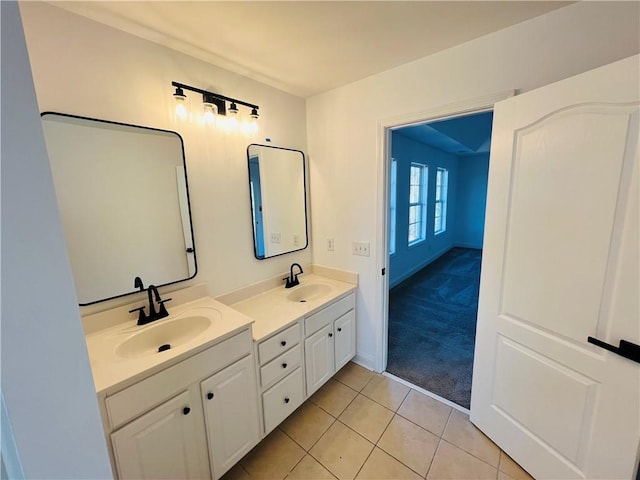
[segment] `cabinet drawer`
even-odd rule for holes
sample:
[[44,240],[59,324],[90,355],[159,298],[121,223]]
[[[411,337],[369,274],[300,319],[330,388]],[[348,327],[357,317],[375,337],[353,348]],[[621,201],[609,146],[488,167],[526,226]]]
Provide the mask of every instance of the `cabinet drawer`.
[[352,293],[342,299],[337,301],[329,306],[305,319],[305,336],[309,336],[330,323],[350,310],[354,308],[355,304],[355,294]]
[[276,334],[270,338],[262,342],[258,346],[258,352],[260,365],[264,365],[283,352],[300,343],[301,336],[300,331],[300,324],[296,323],[290,327]]
[[264,366],[260,367],[260,374],[261,384],[263,388],[266,388],[297,368],[301,362],[301,347],[299,344],[279,356]]
[[263,394],[263,408],[265,429],[265,433],[269,433],[296,409],[303,402],[303,380],[302,369],[299,367],[298,369],[286,377]]
[[251,330],[248,329],[214,346],[179,363],[145,379],[105,399],[105,403],[111,428],[114,429],[161,403],[189,384],[218,371],[239,359],[251,353],[253,344]]

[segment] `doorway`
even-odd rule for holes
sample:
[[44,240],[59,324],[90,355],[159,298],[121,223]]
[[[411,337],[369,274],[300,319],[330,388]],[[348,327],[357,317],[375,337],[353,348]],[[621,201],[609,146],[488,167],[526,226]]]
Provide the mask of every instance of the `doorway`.
[[470,404],[475,334],[491,136],[492,110],[397,127],[390,132],[390,166],[388,230],[389,244],[388,337],[387,372],[467,409]]

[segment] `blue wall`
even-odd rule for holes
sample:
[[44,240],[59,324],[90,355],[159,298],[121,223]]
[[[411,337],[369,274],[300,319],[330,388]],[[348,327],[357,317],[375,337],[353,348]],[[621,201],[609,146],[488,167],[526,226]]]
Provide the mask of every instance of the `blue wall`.
[[458,165],[457,203],[456,222],[454,240],[454,245],[471,248],[482,248],[484,230],[485,212],[487,189],[489,161],[489,153],[468,157],[460,158]]
[[[484,228],[489,160],[489,153],[466,157],[458,157],[427,146],[402,135],[397,132],[392,132],[392,156],[397,162],[396,239],[395,253],[390,255],[389,270],[389,286],[392,287],[409,277],[455,246],[474,248],[482,248]],[[413,246],[408,246],[408,224],[409,176],[411,162],[426,164],[429,168],[429,177],[427,199],[427,233],[425,241]],[[437,166],[449,169],[447,220],[447,231],[438,235],[433,235],[433,222],[435,195],[435,174]]]
[[[456,228],[456,189],[458,173],[458,158],[403,136],[396,132],[392,132],[392,156],[397,162],[396,241],[396,252],[390,256],[389,273],[389,281],[391,287],[407,278],[447,251],[453,246]],[[426,241],[408,247],[408,220],[409,184],[410,166],[412,162],[426,164],[429,168],[429,174],[427,194],[427,210]],[[447,231],[438,235],[433,234],[433,223],[435,196],[435,173],[437,167],[447,168],[449,172],[448,186]]]

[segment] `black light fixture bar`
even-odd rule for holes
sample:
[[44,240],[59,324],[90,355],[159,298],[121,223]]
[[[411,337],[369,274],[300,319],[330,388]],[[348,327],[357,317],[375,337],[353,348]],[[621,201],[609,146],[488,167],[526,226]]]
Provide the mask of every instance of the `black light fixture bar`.
[[172,81],[172,86],[185,90],[187,90],[204,95],[203,96],[203,102],[212,103],[216,105],[218,109],[218,114],[222,115],[226,115],[227,108],[226,107],[226,102],[229,102],[242,105],[255,110],[257,112],[259,106],[236,99],[201,89],[177,82]]

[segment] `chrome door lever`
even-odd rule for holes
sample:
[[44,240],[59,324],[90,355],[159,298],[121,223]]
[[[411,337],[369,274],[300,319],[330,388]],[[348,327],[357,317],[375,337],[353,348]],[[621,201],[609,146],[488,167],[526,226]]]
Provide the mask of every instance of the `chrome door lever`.
[[638,363],[640,363],[640,345],[621,339],[618,348],[596,338],[589,336],[587,340],[591,343],[612,352]]

